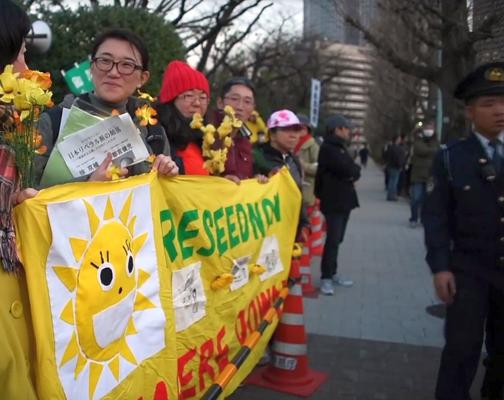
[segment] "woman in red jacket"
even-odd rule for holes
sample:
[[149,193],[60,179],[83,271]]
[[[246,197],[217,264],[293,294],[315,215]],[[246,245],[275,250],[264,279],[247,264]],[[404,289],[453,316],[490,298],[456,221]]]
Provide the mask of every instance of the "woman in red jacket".
[[208,171],[203,167],[204,161],[201,148],[202,140],[202,132],[191,128],[190,123],[194,114],[198,113],[204,117],[207,111],[210,98],[210,90],[208,80],[201,72],[194,69],[184,62],[176,60],[169,63],[165,71],[159,98],[159,103],[156,107],[159,115],[159,120],[164,128],[171,146],[172,158],[178,163],[180,172],[189,175],[209,175]]

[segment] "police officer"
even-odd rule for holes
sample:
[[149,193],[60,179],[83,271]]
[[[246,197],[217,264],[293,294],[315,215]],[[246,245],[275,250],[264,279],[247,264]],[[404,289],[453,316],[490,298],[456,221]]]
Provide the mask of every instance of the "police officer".
[[[473,129],[468,139],[457,141],[440,150],[435,159],[433,167],[434,188],[427,198],[423,213],[427,254],[426,259],[434,275],[434,287],[439,298],[447,304],[445,331],[446,344],[443,350],[437,379],[436,400],[463,400],[470,399],[469,391],[478,367],[484,333],[485,324],[490,308],[492,312],[493,347],[492,364],[497,376],[503,377],[504,343],[504,61],[482,65],[472,72],[459,83],[455,91],[455,97],[464,101],[466,118],[472,123]],[[487,399],[500,399],[500,393],[489,393]]]

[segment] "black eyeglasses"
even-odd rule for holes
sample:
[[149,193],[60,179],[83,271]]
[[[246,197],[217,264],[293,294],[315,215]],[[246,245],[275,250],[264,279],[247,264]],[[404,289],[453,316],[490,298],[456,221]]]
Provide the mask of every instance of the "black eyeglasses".
[[129,75],[133,74],[137,70],[142,70],[143,67],[132,62],[126,61],[117,61],[117,62],[112,59],[104,57],[96,57],[92,60],[95,65],[97,69],[103,72],[108,72],[112,70],[116,66],[119,73],[123,75]]

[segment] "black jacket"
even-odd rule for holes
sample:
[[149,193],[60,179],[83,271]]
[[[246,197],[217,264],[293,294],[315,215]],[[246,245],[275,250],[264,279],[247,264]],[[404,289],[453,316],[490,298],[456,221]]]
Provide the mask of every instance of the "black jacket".
[[[284,155],[278,150],[274,148],[268,143],[264,143],[256,146],[253,150],[254,164],[254,174],[261,174],[267,176],[273,171],[278,170],[285,166],[288,168],[290,173],[302,193],[303,171],[302,166],[297,156],[290,153]],[[298,228],[298,233],[301,228],[310,226],[306,205],[302,204]]]
[[404,165],[406,160],[406,152],[403,146],[395,143],[388,146],[384,155],[387,168],[401,169]]
[[478,138],[473,134],[468,139],[458,141],[439,152],[436,156],[433,167],[434,185],[433,191],[428,195],[423,208],[422,219],[425,231],[425,240],[427,248],[427,262],[433,272],[462,270],[488,277],[496,273],[504,276],[504,174],[495,177],[495,170]]
[[336,136],[332,135],[326,137],[320,148],[318,163],[318,167],[315,184],[315,194],[320,200],[322,213],[347,212],[359,206],[359,204],[354,184],[360,177],[360,168],[354,161],[347,149],[344,140]]

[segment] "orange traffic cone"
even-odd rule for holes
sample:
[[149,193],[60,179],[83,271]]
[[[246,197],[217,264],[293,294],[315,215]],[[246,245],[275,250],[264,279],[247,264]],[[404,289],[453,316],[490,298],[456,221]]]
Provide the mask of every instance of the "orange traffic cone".
[[307,339],[304,326],[302,289],[300,283],[299,261],[293,258],[290,277],[297,281],[292,287],[285,301],[279,324],[275,333],[272,348],[272,364],[257,370],[247,379],[247,383],[271,389],[276,391],[288,393],[304,397],[310,397],[327,378],[327,374],[318,372],[309,368],[307,353]]
[[311,239],[311,247],[310,251],[311,255],[322,256],[325,238],[323,234],[323,216],[318,207],[318,205],[312,213],[310,220],[312,232]]
[[302,250],[302,254],[300,260],[300,265],[301,283],[303,296],[313,298],[318,298],[318,290],[312,285],[311,262],[310,250],[311,244],[311,236],[304,245]]

